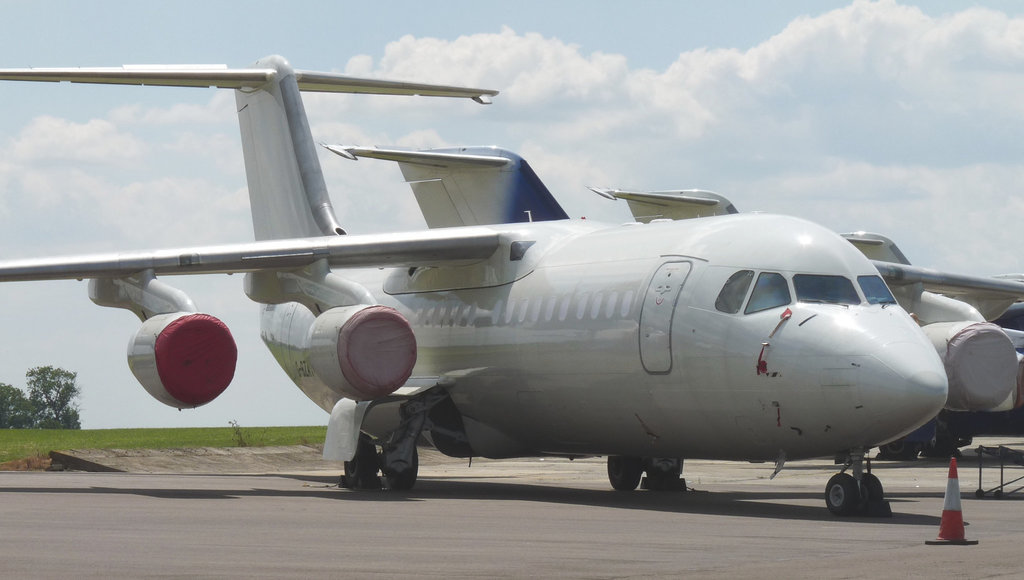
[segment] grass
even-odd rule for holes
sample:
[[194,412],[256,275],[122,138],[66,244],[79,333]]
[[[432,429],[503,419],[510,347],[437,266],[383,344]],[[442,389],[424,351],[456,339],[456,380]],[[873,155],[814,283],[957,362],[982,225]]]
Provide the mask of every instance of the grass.
[[0,463],[39,456],[46,456],[51,450],[76,449],[116,449],[208,447],[267,446],[309,444],[319,444],[323,442],[327,427],[319,426],[245,428],[233,426],[222,428],[158,428],[83,430],[58,430],[16,429],[0,430]]

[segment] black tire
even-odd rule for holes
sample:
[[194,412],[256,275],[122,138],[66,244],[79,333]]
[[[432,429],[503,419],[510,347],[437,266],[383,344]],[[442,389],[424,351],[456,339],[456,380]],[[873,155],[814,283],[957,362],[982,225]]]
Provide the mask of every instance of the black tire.
[[871,473],[867,473],[863,475],[861,483],[861,489],[868,502],[881,501],[884,499],[884,489],[878,477]]
[[831,513],[838,516],[847,516],[856,513],[861,503],[860,493],[856,479],[851,475],[844,473],[839,473],[830,478],[826,486],[825,495],[826,506]]
[[682,460],[669,458],[648,458],[645,462],[646,466],[645,470],[647,475],[646,488],[651,491],[678,491],[683,490],[684,486],[680,477],[682,472]]
[[345,462],[344,467],[344,474],[342,478],[342,486],[352,489],[380,489],[379,468],[379,462],[375,446],[368,436],[360,435],[357,445],[356,453],[352,460]]
[[385,468],[384,475],[388,489],[394,491],[403,491],[411,489],[414,487],[418,474],[418,450],[413,447],[412,460],[411,465],[400,471],[395,471]]
[[643,462],[641,458],[628,456],[609,456],[607,462],[607,469],[609,480],[614,490],[621,491],[633,491],[638,487],[644,472]]

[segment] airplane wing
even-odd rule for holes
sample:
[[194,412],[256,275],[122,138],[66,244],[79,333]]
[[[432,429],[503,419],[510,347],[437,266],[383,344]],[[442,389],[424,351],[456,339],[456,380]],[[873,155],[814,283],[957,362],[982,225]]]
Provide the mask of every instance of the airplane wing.
[[955,299],[973,306],[987,320],[993,320],[1001,315],[1010,305],[1019,300],[1024,300],[1024,280],[1014,279],[1010,276],[998,277],[986,277],[968,276],[913,266],[904,254],[890,238],[880,234],[858,231],[858,232],[840,234],[869,258],[889,286],[894,290],[920,283],[922,290]]
[[734,205],[726,198],[716,193],[697,189],[647,192],[589,187],[592,191],[608,199],[625,199],[635,219],[640,222],[647,223],[654,219],[669,219],[676,220],[738,213]]
[[[272,68],[229,68],[225,65],[127,65],[120,67],[11,68],[0,70],[0,80],[56,82],[64,81],[76,83],[188,87],[211,87],[237,89],[259,87],[273,80],[278,71]],[[483,104],[490,103],[489,97],[497,95],[499,91],[353,77],[332,73],[295,70],[294,75],[301,91],[458,97],[468,98]]]
[[1024,283],[1011,279],[1004,279],[959,275],[921,267],[884,261],[871,260],[890,287],[896,288],[920,283],[925,290],[960,300],[974,306],[988,320],[994,320],[1016,301],[1024,300]]
[[158,275],[173,275],[250,272],[264,270],[286,270],[299,269],[324,259],[333,267],[342,268],[380,266],[421,266],[462,265],[485,259],[493,255],[501,243],[501,235],[486,228],[462,228],[443,232],[431,231],[396,234],[355,235],[251,242],[236,244],[122,253],[0,261],[0,282],[20,281],[122,277],[145,271]]

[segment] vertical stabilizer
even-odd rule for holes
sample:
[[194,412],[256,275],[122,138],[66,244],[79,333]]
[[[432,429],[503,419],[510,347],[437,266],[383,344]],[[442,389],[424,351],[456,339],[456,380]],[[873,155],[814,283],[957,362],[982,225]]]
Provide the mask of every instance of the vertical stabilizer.
[[259,240],[345,234],[334,214],[302,102],[300,91],[467,98],[486,105],[498,91],[445,85],[358,78],[329,72],[295,70],[281,56],[268,56],[249,68],[230,68],[225,65],[127,65],[120,67],[25,68],[0,69],[0,80],[187,87],[213,87],[235,89],[255,237]]
[[235,91],[255,238],[259,240],[345,234],[334,214],[304,109],[294,71],[284,58],[273,56],[258,61],[255,66],[278,71],[268,83],[256,90],[244,88]]

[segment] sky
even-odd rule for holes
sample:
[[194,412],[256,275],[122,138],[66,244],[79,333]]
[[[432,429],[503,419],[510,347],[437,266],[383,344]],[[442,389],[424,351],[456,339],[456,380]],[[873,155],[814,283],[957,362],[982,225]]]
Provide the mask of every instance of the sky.
[[[497,145],[523,154],[572,217],[628,222],[628,208],[587,191],[587,185],[648,190],[703,188],[729,197],[740,210],[785,213],[809,219],[839,232],[865,230],[889,235],[914,264],[973,276],[1024,271],[1019,225],[1024,210],[1024,7],[1018,2],[799,1],[474,2],[216,2],[2,2],[5,34],[0,39],[0,67],[117,66],[124,64],[249,64],[270,53],[284,55],[295,68],[383,78],[483,87],[502,91],[488,107],[462,100],[352,95],[304,95],[314,138],[328,143],[412,146]],[[0,258],[9,259],[239,242],[253,238],[232,93],[210,89],[0,83]],[[0,381],[24,388],[24,372],[42,364],[77,371],[84,428],[325,424],[328,416],[291,384],[258,339],[258,307],[243,295],[241,275],[163,278],[227,324],[239,345],[235,381],[219,399],[197,410],[177,411],[154,400],[135,381],[125,362],[126,345],[140,324],[133,314],[91,305],[85,281],[0,284]],[[351,162],[323,151],[320,159],[340,222],[352,234],[421,229],[426,227],[397,167],[378,160]]]

